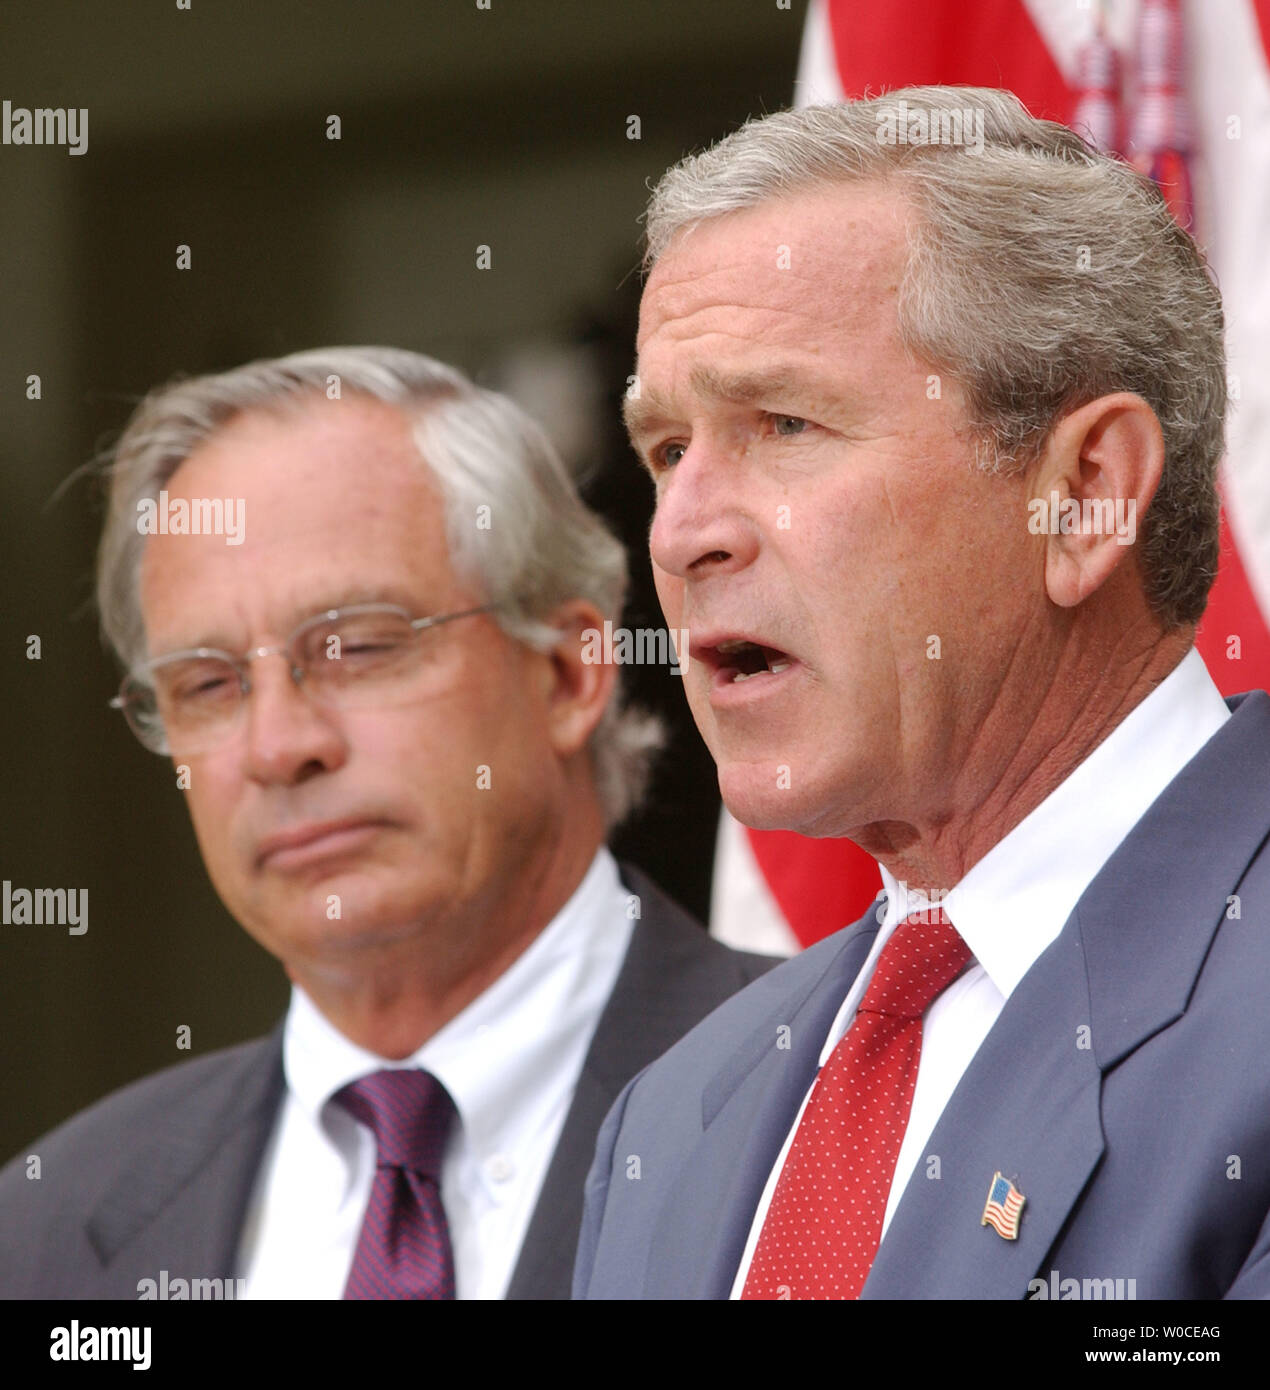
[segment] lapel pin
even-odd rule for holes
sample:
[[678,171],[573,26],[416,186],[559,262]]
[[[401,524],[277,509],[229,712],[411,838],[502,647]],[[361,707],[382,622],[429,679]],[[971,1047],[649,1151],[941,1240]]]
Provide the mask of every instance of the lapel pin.
[[1026,1197],[998,1170],[992,1180],[980,1225],[989,1225],[1004,1239],[1012,1241],[1018,1239],[1020,1220]]

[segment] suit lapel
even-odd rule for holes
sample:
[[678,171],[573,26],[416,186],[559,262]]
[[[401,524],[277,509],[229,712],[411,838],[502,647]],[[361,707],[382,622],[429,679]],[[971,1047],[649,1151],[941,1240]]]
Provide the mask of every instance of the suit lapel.
[[136,1297],[139,1278],[158,1278],[164,1268],[175,1278],[233,1278],[243,1218],[285,1086],[279,1029],[235,1065],[231,1073],[215,1073],[203,1088],[182,1099],[182,1113],[168,1118],[145,1145],[138,1144],[136,1166],[103,1195],[86,1223],[87,1238],[102,1262],[98,1297]]
[[872,945],[878,925],[872,909],[856,926],[804,954],[797,963],[805,967],[796,989],[751,1036],[749,1045],[728,1061],[704,1090],[702,1108],[703,1135],[684,1163],[660,1219],[651,1247],[659,1252],[656,1266],[647,1272],[643,1298],[728,1299],[762,1191],[819,1063],[818,1059],[834,1017]]
[[505,1297],[509,1300],[567,1299],[581,1222],[581,1196],[594,1151],[597,1133],[618,1092],[592,1071],[584,1067],[521,1248]]
[[[1047,1258],[1102,1154],[1102,1078],[1146,1041],[1182,1015],[1231,895],[1270,827],[1270,698],[1256,693],[1230,701],[1235,714],[1157,800],[1089,886],[1060,935],[1020,983],[956,1089],[903,1196],[862,1295],[867,1298],[1023,1298],[1031,1278],[1048,1274]],[[992,1175],[999,1169],[1026,1197],[1018,1241],[1008,1242],[980,1222]],[[1204,808],[1203,852],[1196,853],[1196,808]],[[931,1176],[930,1158],[939,1158],[938,1177]]]
[[629,1079],[667,1050],[708,1013],[757,972],[709,938],[702,927],[633,866],[621,864],[621,877],[640,903],[640,916],[615,986],[596,1027],[565,1122],[506,1293],[506,1299],[568,1299],[581,1222],[584,1184],[595,1154],[596,1137],[605,1116]]

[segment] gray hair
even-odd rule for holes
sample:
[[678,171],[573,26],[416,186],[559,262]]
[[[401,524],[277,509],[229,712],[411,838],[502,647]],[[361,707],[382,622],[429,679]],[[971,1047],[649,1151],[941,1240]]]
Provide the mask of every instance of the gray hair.
[[[1034,460],[1050,430],[1066,412],[1110,392],[1131,391],[1146,400],[1161,424],[1166,454],[1162,481],[1143,522],[1139,562],[1147,602],[1166,629],[1190,626],[1202,615],[1217,568],[1219,517],[1216,471],[1223,450],[1226,385],[1221,301],[1197,246],[1175,221],[1155,186],[1121,161],[1101,154],[1065,126],[1032,118],[1015,96],[992,88],[908,87],[865,101],[787,111],[751,121],[715,146],[672,167],[655,188],[647,215],[647,267],[697,223],[815,187],[866,180],[886,181],[916,210],[898,301],[899,332],[906,349],[958,380],[965,394],[982,468],[999,472]],[[907,113],[926,112],[926,138],[918,143],[885,137]]]
[[[235,416],[251,410],[281,410],[308,400],[352,392],[399,408],[409,421],[420,460],[430,469],[444,500],[450,557],[457,575],[480,593],[506,602],[495,616],[509,636],[545,651],[559,638],[547,620],[558,604],[584,598],[616,624],[629,581],[624,547],[580,498],[569,474],[543,430],[506,396],[476,386],[458,371],[425,355],[377,346],[311,350],[275,360],[257,361],[224,373],[177,381],[151,393],[138,407],[112,453],[108,509],[98,557],[97,592],[103,634],[127,668],[144,659],[146,640],[138,586],[144,538],[137,530],[138,503],[155,497],[190,454]],[[589,741],[596,789],[609,830],[641,802],[664,731],[655,716],[625,703],[618,689]],[[493,505],[498,511],[498,527],[478,528],[479,507]]]

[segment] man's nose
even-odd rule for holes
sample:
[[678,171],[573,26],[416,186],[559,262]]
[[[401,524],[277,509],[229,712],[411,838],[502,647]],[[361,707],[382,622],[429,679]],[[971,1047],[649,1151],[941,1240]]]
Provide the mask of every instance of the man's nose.
[[348,750],[338,712],[314,699],[301,684],[296,684],[286,659],[271,657],[252,662],[251,687],[245,697],[245,732],[249,775],[263,783],[295,784],[321,771],[333,771],[345,761]]
[[656,566],[681,579],[698,579],[742,568],[753,560],[757,547],[757,534],[739,470],[728,467],[723,445],[698,437],[660,483],[650,537],[650,555]]

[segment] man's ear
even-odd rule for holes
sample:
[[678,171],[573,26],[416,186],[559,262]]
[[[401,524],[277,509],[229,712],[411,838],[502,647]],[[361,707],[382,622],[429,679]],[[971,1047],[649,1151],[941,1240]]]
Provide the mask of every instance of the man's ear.
[[612,662],[603,660],[603,617],[597,608],[585,600],[576,599],[562,605],[544,620],[560,633],[557,642],[545,656],[548,667],[547,713],[549,738],[555,751],[563,757],[571,756],[584,748],[614,693],[617,679],[616,667]]
[[1139,524],[1161,481],[1165,452],[1162,431],[1156,415],[1142,397],[1124,392],[1103,396],[1066,414],[1051,432],[1037,460],[1028,505],[1028,530],[1045,537],[1045,580],[1048,597],[1059,607],[1074,608],[1098,590],[1133,550]]

